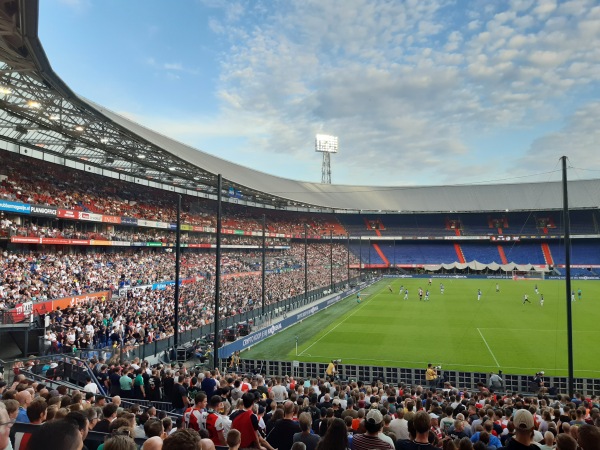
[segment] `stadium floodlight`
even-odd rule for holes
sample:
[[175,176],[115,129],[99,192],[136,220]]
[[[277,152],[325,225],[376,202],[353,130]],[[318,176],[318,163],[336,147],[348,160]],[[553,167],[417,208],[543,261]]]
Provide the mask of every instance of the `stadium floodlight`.
[[315,151],[317,152],[338,153],[338,137],[334,136],[321,134],[317,134],[315,138]]
[[4,94],[7,95],[12,93],[12,89],[10,87],[6,86],[0,86],[0,94]]
[[80,132],[82,132],[86,129],[83,126],[79,125],[78,125],[74,127],[75,131]]
[[33,100],[31,100],[27,102],[27,106],[30,108],[34,109],[38,109],[41,108],[41,103]]
[[146,157],[144,154],[140,153],[136,156],[140,159],[145,159]]
[[338,137],[330,135],[317,134],[315,138],[315,151],[323,154],[322,171],[322,184],[331,184],[331,153],[338,153]]

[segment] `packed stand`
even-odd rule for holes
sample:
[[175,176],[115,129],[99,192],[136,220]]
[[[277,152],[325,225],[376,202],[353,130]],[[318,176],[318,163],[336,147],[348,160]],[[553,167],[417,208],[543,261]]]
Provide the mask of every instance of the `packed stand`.
[[[108,290],[115,292],[125,286],[133,287],[174,280],[175,256],[173,252],[155,251],[135,251],[131,249],[123,252],[68,254],[31,252],[27,253],[3,252],[0,267],[2,278],[0,284],[0,309],[7,309],[28,301],[41,301]],[[268,252],[265,270],[278,273],[268,275],[274,290],[270,291],[271,301],[278,301],[303,292],[304,245],[294,244],[287,250]],[[261,270],[262,256],[260,250],[248,251],[227,251],[222,254],[221,273],[226,276],[232,274],[245,278],[243,289],[247,289],[250,297],[257,298],[256,291],[261,289],[260,277],[255,273]],[[204,280],[214,284],[215,268],[215,254],[208,252],[202,253],[184,252],[182,256],[180,278]],[[329,245],[312,244],[308,246],[309,275],[309,289],[327,286],[329,272],[322,269],[329,264]],[[347,254],[344,246],[337,243],[334,247],[334,281],[339,282],[347,277]],[[233,295],[239,290],[240,286],[232,286]],[[204,283],[199,290],[208,288]],[[225,297],[231,293],[224,289]]]
[[[0,184],[0,198],[4,200],[51,206],[59,208],[115,216],[121,216],[174,223],[176,219],[176,210],[177,198],[175,193],[114,179],[108,184],[105,177],[38,160],[34,161],[39,170],[31,171],[32,159],[10,152],[0,151],[0,165],[3,169]],[[182,209],[182,223],[215,228],[216,223],[215,201],[193,197],[183,196]],[[225,216],[222,222],[225,228],[243,229],[247,231],[262,231],[262,210],[257,212],[256,208],[246,208],[242,206],[225,204],[223,209]],[[300,215],[280,213],[277,217],[277,221],[269,219],[269,232],[282,233],[296,232],[298,228],[290,225],[299,220]],[[335,218],[326,219],[311,219],[307,221],[311,234],[317,234],[332,228],[343,230]],[[270,210],[264,210],[268,217],[274,212]]]
[[[13,445],[15,449],[80,449],[82,441],[90,449],[98,448],[98,442],[86,439],[90,431],[104,433],[104,448],[136,448],[133,438],[142,439],[142,449],[257,448],[288,450],[369,450],[436,450],[523,450],[596,450],[600,444],[600,405],[597,397],[549,395],[542,391],[535,396],[525,396],[515,393],[497,394],[483,384],[474,392],[446,385],[444,389],[430,390],[417,386],[387,384],[380,380],[369,383],[328,378],[300,379],[289,376],[268,378],[235,372],[221,374],[218,370],[204,371],[175,365],[150,367],[146,362],[135,359],[121,364],[92,360],[90,364],[100,384],[100,388],[89,379],[80,391],[70,391],[62,385],[56,391],[26,379],[26,371],[19,375],[10,387],[1,381],[0,430],[0,448],[7,448],[10,429],[15,422],[41,425],[32,433],[15,433]],[[174,413],[174,419],[151,403],[131,406],[127,398],[160,403]],[[60,366],[55,363],[43,368],[49,377],[60,373]],[[122,447],[112,447],[117,439]]]

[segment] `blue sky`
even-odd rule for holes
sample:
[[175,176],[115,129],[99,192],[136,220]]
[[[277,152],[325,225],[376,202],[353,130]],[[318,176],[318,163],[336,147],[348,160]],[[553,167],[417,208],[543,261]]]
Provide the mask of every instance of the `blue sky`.
[[596,178],[600,176],[600,4],[595,0],[496,0],[246,0],[179,0],[170,2],[150,0],[41,0],[39,35],[54,70],[75,92],[195,148],[262,171],[294,179],[321,182],[321,155],[314,152],[314,137],[317,132],[339,136],[340,153],[332,156],[332,181],[336,184],[386,185],[425,185],[560,180],[559,157],[566,155],[574,169],[569,178]]

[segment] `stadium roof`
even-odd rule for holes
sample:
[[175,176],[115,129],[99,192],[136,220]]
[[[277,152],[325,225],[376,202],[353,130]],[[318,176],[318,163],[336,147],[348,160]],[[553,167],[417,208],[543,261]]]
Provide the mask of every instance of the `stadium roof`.
[[[4,148],[30,154],[64,164],[112,177],[188,194],[214,198],[218,173],[224,178],[223,188],[232,195],[230,201],[244,204],[298,210],[393,212],[455,212],[541,210],[562,208],[562,188],[560,182],[485,185],[392,187],[333,185],[295,181],[260,172],[216,157],[171,139],[117,114],[93,102],[77,96],[53,71],[38,37],[38,0],[0,0],[0,62],[3,66],[0,81],[0,140],[4,142]],[[569,181],[570,203],[571,208],[598,208],[600,201],[600,180]]]

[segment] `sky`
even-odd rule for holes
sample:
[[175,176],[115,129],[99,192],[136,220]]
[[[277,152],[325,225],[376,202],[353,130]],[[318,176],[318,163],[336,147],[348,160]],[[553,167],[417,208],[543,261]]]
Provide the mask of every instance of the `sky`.
[[77,94],[197,149],[263,172],[303,181],[321,182],[322,155],[314,152],[315,134],[331,134],[339,137],[339,153],[331,156],[332,184],[395,186],[545,181],[560,180],[560,156],[569,157],[570,179],[600,178],[600,3],[596,0],[182,0],[40,0],[39,37],[54,70]]

